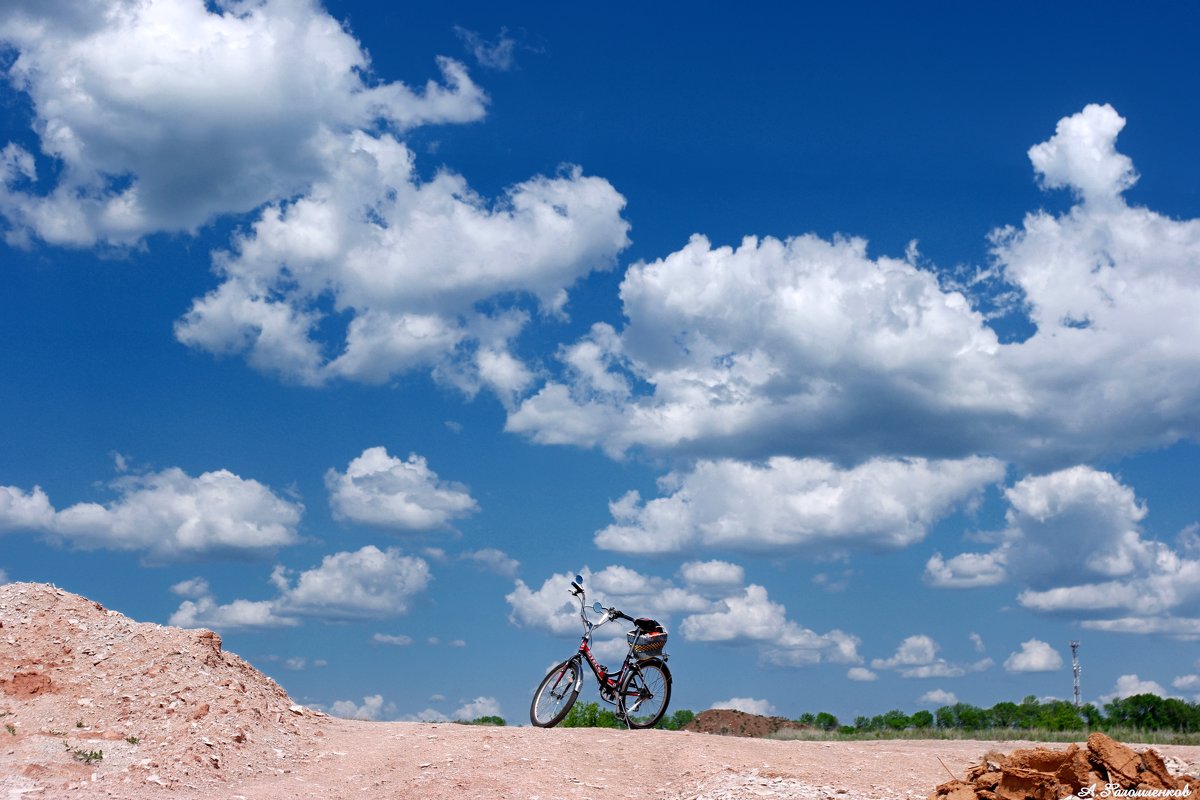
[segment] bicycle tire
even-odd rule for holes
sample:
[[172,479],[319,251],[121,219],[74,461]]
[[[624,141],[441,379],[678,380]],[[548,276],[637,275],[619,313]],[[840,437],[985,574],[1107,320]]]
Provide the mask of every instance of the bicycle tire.
[[[618,714],[630,728],[650,728],[657,724],[665,714],[670,701],[672,680],[670,672],[663,660],[655,658],[639,662],[628,670],[618,689]],[[630,698],[636,698],[632,708],[627,705]]]
[[534,726],[547,728],[555,726],[564,719],[577,699],[579,692],[580,665],[576,659],[569,659],[552,668],[542,680],[534,694],[530,708],[530,720]]

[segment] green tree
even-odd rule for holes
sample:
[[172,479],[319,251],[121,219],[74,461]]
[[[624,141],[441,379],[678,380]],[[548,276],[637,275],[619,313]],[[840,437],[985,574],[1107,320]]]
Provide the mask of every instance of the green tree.
[[1084,721],[1079,712],[1072,703],[1060,700],[1054,700],[1041,704],[1036,720],[1036,728],[1055,731],[1082,730],[1084,726]]
[[929,710],[919,710],[912,715],[910,719],[912,726],[918,729],[927,729],[933,726],[934,722],[934,716]]
[[1018,727],[1020,718],[1020,711],[1018,705],[1010,701],[1005,701],[996,704],[990,709],[993,725],[999,728],[1012,729]]
[[1142,730],[1151,730],[1163,728],[1165,720],[1164,710],[1164,701],[1156,695],[1146,693],[1135,695],[1122,699],[1116,699],[1106,705],[1105,710],[1110,724],[1131,727]]
[[601,708],[597,702],[577,703],[571,709],[560,725],[565,727],[619,728],[615,714],[611,710]]
[[892,730],[904,730],[910,726],[910,716],[897,709],[892,709],[882,715],[883,719],[883,727]]
[[1095,705],[1089,703],[1080,708],[1080,713],[1087,727],[1091,729],[1103,729],[1105,722],[1103,716],[1100,711]]
[[835,716],[827,712],[819,712],[815,717],[815,725],[825,731],[831,731],[839,728],[839,721]]
[[1025,696],[1016,711],[1017,717],[1017,727],[1025,729],[1031,729],[1036,727],[1038,716],[1040,712],[1040,705],[1036,697],[1032,695]]
[[940,729],[952,729],[957,727],[958,721],[953,706],[944,706],[937,709],[935,713],[935,720],[936,726]]
[[469,723],[473,725],[482,725],[505,726],[506,722],[504,718],[496,715],[489,715],[476,718]]
[[991,722],[990,715],[986,710],[966,703],[956,703],[953,707],[954,715],[957,722],[957,727],[963,730],[972,731],[980,730],[989,727]]

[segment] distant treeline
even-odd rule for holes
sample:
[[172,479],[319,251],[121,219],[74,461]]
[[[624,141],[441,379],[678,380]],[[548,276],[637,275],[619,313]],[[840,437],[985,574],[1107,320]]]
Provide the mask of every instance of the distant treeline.
[[1175,698],[1162,698],[1152,694],[1139,694],[1106,703],[1100,708],[1093,704],[1078,706],[1063,700],[1040,701],[1034,696],[1025,697],[1020,703],[1000,702],[987,709],[964,703],[944,706],[933,712],[922,710],[910,715],[896,709],[872,717],[858,716],[852,726],[840,726],[835,718],[827,714],[803,714],[796,722],[828,730],[841,730],[848,733],[931,729],[973,731],[989,729],[1069,731],[1125,729],[1173,731],[1183,733],[1200,733],[1200,705]]
[[[1139,694],[1105,703],[1101,708],[1091,703],[1077,707],[1068,701],[1056,700],[1039,701],[1035,696],[1025,697],[1020,703],[1000,702],[987,709],[965,703],[943,706],[935,711],[921,710],[911,714],[895,709],[871,717],[861,716],[855,718],[852,725],[845,725],[829,712],[806,713],[793,720],[799,726],[832,733],[855,734],[881,734],[928,731],[1050,731],[1055,732],[1128,730],[1200,733],[1200,704],[1149,694]],[[619,727],[615,714],[595,702],[575,703],[561,725],[565,727]],[[667,715],[657,727],[672,730],[681,729],[696,716],[691,710],[683,709]]]

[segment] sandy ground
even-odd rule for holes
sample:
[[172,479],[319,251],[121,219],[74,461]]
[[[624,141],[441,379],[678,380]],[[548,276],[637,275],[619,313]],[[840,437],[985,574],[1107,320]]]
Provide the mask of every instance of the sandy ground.
[[[731,800],[745,798],[880,800],[927,797],[938,783],[959,776],[991,748],[1006,753],[1032,744],[1019,742],[919,741],[819,742],[746,739],[679,732],[572,729],[494,728],[450,724],[382,723],[328,720],[318,737],[296,740],[292,749],[278,749],[262,763],[233,772],[208,767],[164,782],[118,758],[25,774],[30,763],[16,763],[0,748],[0,796],[15,798],[117,797],[122,798],[323,798],[422,798],[555,800],[559,798],[659,798],[663,800]],[[1160,752],[1189,763],[1200,761],[1200,747],[1158,746]]]
[[[293,703],[280,686],[234,654],[224,651],[216,633],[139,623],[50,584],[0,584],[0,798],[246,798],[252,800],[371,798],[554,800],[558,798],[637,798],[641,800],[735,800],[748,797],[793,800],[899,800],[928,797],[938,784],[963,774],[991,748],[1004,753],[1030,745],[1018,742],[936,741],[812,742],[738,738],[686,732],[573,729],[502,728],[448,724],[361,722],[335,719]],[[1159,751],[1190,765],[1200,763],[1200,747],[1161,747]]]

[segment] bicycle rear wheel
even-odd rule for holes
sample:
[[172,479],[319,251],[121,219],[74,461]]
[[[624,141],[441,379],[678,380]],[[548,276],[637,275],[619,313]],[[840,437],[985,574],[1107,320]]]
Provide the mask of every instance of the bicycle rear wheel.
[[658,723],[666,712],[670,700],[672,679],[666,664],[657,659],[651,659],[631,666],[622,681],[618,691],[618,712],[630,728],[649,728]]
[[567,715],[579,695],[580,665],[576,659],[569,659],[553,668],[545,677],[534,694],[530,709],[530,718],[532,725],[540,727],[552,727],[560,722]]

